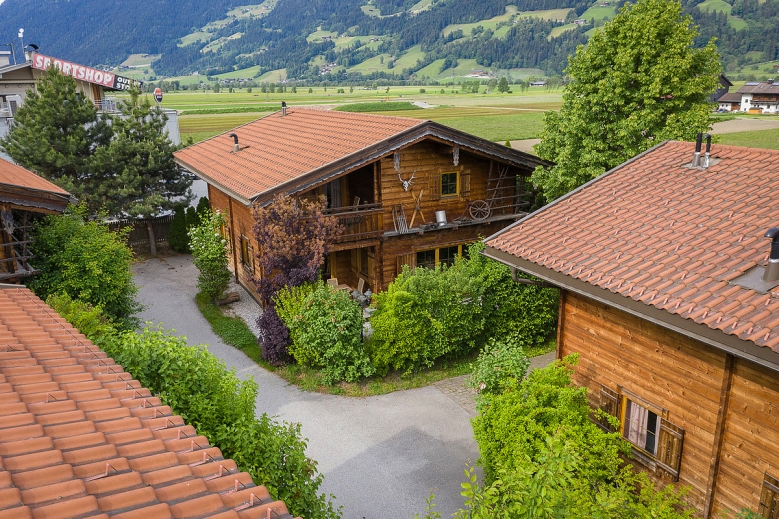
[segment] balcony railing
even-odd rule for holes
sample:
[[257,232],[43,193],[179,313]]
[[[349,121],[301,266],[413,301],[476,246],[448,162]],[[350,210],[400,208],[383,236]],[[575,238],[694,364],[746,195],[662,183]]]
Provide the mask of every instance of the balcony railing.
[[383,211],[382,204],[378,203],[376,204],[366,204],[355,206],[351,206],[336,208],[332,208],[325,210],[325,214],[336,216],[343,229],[341,233],[336,240],[336,243],[342,243],[348,241],[356,241],[375,238],[380,236],[383,231]]

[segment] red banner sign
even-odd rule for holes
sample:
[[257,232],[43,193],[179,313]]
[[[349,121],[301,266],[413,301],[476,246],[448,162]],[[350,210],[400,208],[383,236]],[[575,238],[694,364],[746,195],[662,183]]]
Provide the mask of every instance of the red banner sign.
[[52,65],[65,75],[69,75],[76,79],[110,88],[116,90],[128,90],[135,82],[134,80],[107,72],[36,53],[33,57],[32,62],[32,67],[41,70],[46,70]]

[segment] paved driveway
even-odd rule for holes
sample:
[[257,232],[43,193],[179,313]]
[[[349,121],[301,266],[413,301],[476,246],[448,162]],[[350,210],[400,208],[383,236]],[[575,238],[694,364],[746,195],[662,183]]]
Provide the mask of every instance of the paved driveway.
[[321,491],[337,496],[336,504],[343,505],[345,519],[400,519],[423,513],[426,496],[435,488],[437,509],[445,518],[461,506],[460,486],[466,462],[475,460],[478,455],[469,420],[472,414],[448,396],[446,384],[440,389],[435,386],[365,398],[352,398],[304,392],[258,366],[241,352],[223,344],[213,333],[195,305],[197,271],[188,255],[148,260],[134,266],[135,279],[140,289],[140,299],[147,307],[141,314],[142,319],[160,323],[186,336],[191,344],[204,344],[242,377],[253,376],[260,386],[256,406],[257,412],[275,415],[284,420],[302,423],[302,434],[309,439],[308,455],[319,462],[319,470],[326,476]]

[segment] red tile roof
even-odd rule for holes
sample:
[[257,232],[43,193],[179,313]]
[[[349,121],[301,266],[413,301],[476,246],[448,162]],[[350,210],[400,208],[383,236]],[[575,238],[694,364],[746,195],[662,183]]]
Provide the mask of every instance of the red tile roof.
[[[287,115],[282,117],[280,111],[174,153],[177,162],[207,180],[246,200],[250,200],[257,195],[364,149],[426,122],[416,119],[334,111],[313,110],[295,107],[287,109]],[[229,133],[238,134],[240,151],[234,154],[234,143]]]
[[684,168],[693,157],[694,143],[667,142],[635,158],[589,184],[536,212],[487,240],[488,246],[586,283],[632,299],[779,352],[779,292],[761,293],[729,283],[757,265],[766,265],[771,242],[763,236],[769,228],[779,226],[779,151],[714,145],[711,154],[717,160],[707,169]]
[[0,291],[0,519],[110,517],[117,519],[221,518],[246,519],[289,516],[284,503],[271,498],[264,486],[255,486],[249,474],[239,471],[234,461],[222,457],[221,453],[158,399],[25,287],[1,286]]
[[0,158],[0,185],[6,185],[25,188],[54,193],[68,195],[65,190],[32,172],[8,161],[4,159]]

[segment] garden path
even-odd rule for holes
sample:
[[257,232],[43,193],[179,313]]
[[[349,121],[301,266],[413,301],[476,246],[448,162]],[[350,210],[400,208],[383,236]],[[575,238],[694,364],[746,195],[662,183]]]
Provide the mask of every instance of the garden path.
[[241,377],[253,376],[260,386],[255,410],[292,422],[302,423],[302,435],[309,440],[307,454],[319,462],[319,470],[326,476],[321,491],[338,496],[336,502],[344,507],[344,519],[412,518],[416,513],[423,515],[426,499],[433,488],[436,495],[436,508],[445,518],[461,507],[460,484],[466,463],[475,461],[479,455],[470,424],[471,413],[435,385],[427,387],[366,398],[353,398],[305,392],[258,366],[241,352],[224,344],[214,333],[195,305],[197,271],[189,255],[141,261],[134,266],[134,278],[140,290],[139,298],[146,307],[140,318],[164,325],[186,336],[191,344],[205,344]]

